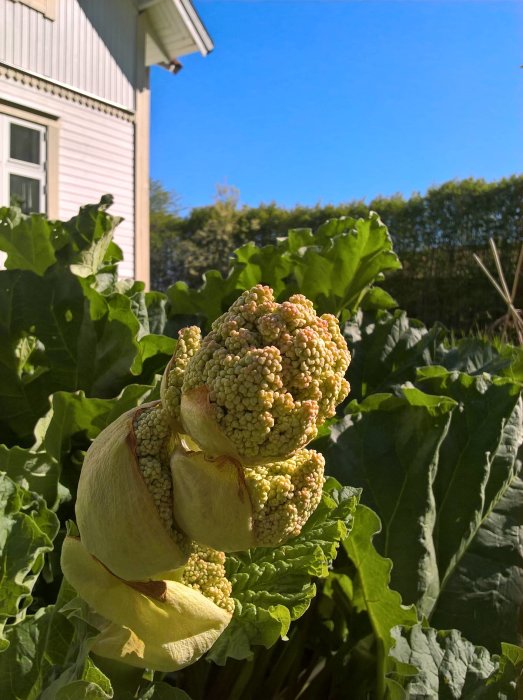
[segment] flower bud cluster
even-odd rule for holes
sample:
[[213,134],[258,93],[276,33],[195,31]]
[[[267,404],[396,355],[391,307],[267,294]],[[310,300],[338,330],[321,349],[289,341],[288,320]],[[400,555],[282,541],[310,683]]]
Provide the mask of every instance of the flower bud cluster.
[[[269,288],[258,285],[243,294],[214,324],[204,340],[196,326],[180,330],[178,345],[161,381],[161,400],[134,409],[121,416],[97,437],[86,455],[79,484],[76,511],[80,539],[66,538],[62,560],[65,576],[104,621],[94,644],[97,653],[139,666],[171,671],[193,662],[210,647],[229,622],[234,610],[230,583],[226,577],[224,552],[241,551],[258,546],[277,547],[298,534],[320,501],[324,479],[324,457],[304,447],[316,435],[318,426],[335,413],[336,405],[346,397],[349,388],[344,376],[351,357],[334,316],[317,316],[310,301],[298,294],[279,305]],[[135,616],[140,609],[157,632]],[[111,593],[117,612],[108,607],[108,589]],[[164,620],[169,619],[172,631],[165,630]]]

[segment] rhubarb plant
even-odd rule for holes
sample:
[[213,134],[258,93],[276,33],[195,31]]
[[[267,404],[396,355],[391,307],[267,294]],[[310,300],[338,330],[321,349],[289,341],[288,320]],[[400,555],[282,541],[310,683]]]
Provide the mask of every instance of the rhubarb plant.
[[523,595],[521,484],[521,423],[522,350],[473,338],[453,342],[442,327],[430,329],[392,309],[396,303],[381,286],[384,274],[400,266],[380,217],[329,221],[316,232],[300,229],[270,246],[246,245],[235,253],[228,276],[210,270],[196,290],[176,281],[165,296],[118,277],[119,248],[111,240],[117,220],[108,214],[109,197],[65,223],[0,209],[0,247],[8,256],[0,275],[0,561],[3,573],[0,600],[0,696],[17,700],[90,698],[132,700],[243,700],[341,698],[514,698],[523,666],[517,610]]

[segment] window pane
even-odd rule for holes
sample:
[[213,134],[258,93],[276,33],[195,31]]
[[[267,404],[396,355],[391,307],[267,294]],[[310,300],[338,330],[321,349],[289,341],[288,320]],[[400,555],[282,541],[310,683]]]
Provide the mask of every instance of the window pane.
[[40,142],[41,132],[15,123],[10,123],[10,157],[27,162],[38,164],[40,163]]
[[21,206],[20,207],[24,213],[36,212],[40,211],[40,180],[12,174],[10,176],[10,201],[11,205]]

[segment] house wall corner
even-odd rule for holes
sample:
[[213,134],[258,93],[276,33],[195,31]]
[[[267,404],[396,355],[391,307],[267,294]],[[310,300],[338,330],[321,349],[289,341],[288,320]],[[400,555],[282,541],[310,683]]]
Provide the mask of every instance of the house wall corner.
[[150,102],[149,69],[145,64],[146,21],[143,15],[139,15],[137,25],[137,80],[135,102],[135,254],[134,263],[135,279],[145,282],[147,290],[150,285],[150,249],[149,200],[149,168],[150,146]]

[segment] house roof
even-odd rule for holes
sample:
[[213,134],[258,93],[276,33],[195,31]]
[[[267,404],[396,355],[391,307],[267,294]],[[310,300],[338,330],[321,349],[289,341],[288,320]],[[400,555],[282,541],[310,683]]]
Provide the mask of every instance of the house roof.
[[169,64],[179,57],[190,53],[199,52],[205,57],[214,47],[212,40],[191,1],[192,0],[141,0],[138,4],[138,10],[145,12],[148,28],[146,44],[146,65],[163,64]]

